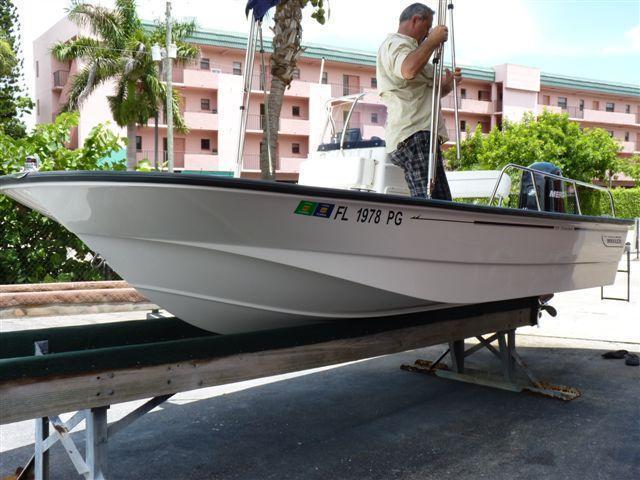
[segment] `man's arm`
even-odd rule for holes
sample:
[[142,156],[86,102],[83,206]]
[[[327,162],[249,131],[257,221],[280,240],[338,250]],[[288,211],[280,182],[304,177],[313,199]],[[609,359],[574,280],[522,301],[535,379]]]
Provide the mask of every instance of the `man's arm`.
[[448,39],[448,30],[446,26],[436,26],[419,46],[419,47],[405,57],[401,67],[402,77],[406,80],[414,79],[424,68],[430,59],[434,51],[443,43]]
[[453,75],[450,70],[446,69],[445,75],[442,79],[441,98],[447,95],[453,91],[453,82],[454,76],[458,86],[462,82],[461,69],[457,66]]

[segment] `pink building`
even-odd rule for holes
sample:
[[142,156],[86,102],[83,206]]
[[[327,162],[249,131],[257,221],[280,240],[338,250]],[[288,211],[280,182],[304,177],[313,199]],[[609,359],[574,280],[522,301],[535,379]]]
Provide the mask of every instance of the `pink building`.
[[[463,67],[464,82],[459,88],[461,130],[480,128],[486,133],[506,119],[519,120],[525,112],[539,113],[544,109],[568,112],[571,118],[587,127],[602,127],[622,144],[621,156],[640,152],[640,86],[546,74],[533,67],[505,64],[494,67]],[[190,40],[201,48],[200,59],[189,66],[174,68],[173,84],[182,96],[181,108],[190,131],[187,135],[175,134],[174,151],[176,169],[190,171],[229,172],[234,168],[238,134],[246,35],[202,29]],[[376,92],[375,53],[307,44],[291,86],[286,92],[281,115],[277,170],[278,179],[296,180],[300,162],[321,142],[325,119],[325,104],[331,98],[354,93],[364,93],[349,126],[360,128],[365,139],[375,135],[384,139],[385,110]],[[37,123],[50,122],[59,110],[70,84],[69,79],[78,68],[75,62],[65,65],[51,58],[49,50],[53,42],[69,39],[83,31],[64,18],[34,42],[36,78]],[[260,59],[256,58],[243,163],[243,177],[259,177],[259,157],[264,99],[260,77]],[[81,120],[74,142],[81,144],[88,131],[97,123],[110,119],[106,98],[111,86],[106,84],[89,98],[80,112]],[[152,120],[148,126],[140,126],[137,141],[139,159],[154,159],[154,129]],[[453,96],[443,98],[443,109],[450,138],[454,138]],[[166,126],[161,115],[159,130],[159,149],[163,149]],[[324,57],[325,65],[321,75],[321,62]]]

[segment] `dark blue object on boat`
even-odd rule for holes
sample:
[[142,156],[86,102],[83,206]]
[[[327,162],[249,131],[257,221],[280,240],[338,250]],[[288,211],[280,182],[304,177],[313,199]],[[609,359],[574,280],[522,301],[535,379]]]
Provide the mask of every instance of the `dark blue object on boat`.
[[249,10],[253,9],[254,18],[258,21],[262,21],[263,18],[269,9],[275,6],[277,6],[280,0],[249,0],[246,7],[245,12],[248,16]]

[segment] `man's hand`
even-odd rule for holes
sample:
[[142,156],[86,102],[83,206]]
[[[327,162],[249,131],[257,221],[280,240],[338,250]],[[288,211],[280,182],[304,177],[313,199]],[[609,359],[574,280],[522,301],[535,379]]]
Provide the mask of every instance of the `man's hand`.
[[401,66],[401,74],[404,80],[413,80],[424,68],[433,54],[434,50],[446,41],[448,37],[448,30],[446,26],[443,25],[434,27],[424,41],[412,52],[407,55]]
[[427,37],[425,41],[429,42],[432,47],[436,48],[447,41],[448,37],[448,28],[443,25],[439,25],[433,28],[432,28]]
[[449,69],[445,69],[445,75],[442,81],[441,96],[445,96],[449,94],[453,89],[453,85],[454,77],[458,85],[462,82],[461,68],[456,67],[454,74]]

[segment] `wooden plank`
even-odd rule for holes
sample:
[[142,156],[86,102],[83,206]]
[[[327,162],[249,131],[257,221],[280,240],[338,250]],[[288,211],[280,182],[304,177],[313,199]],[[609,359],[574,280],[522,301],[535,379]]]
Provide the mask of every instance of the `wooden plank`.
[[308,369],[410,350],[532,324],[535,318],[530,308],[521,308],[516,310],[492,313],[388,331],[360,337],[339,339],[320,343],[226,356],[208,360],[191,361],[138,368],[120,369],[55,378],[45,377],[37,381],[13,380],[0,383],[0,424],[7,423],[156,396]]

